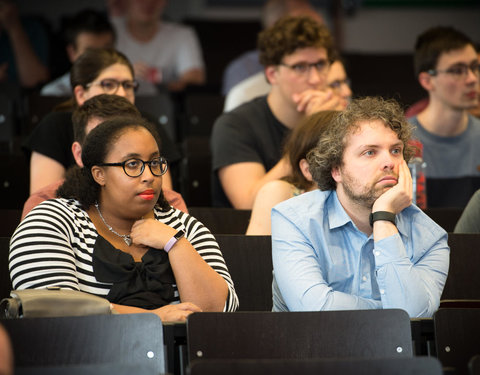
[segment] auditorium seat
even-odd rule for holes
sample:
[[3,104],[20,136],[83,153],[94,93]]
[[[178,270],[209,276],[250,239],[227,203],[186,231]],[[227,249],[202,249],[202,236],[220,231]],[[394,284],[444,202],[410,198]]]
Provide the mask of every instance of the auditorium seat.
[[215,235],[219,245],[233,281],[237,295],[239,299],[239,311],[271,311],[272,307],[272,271],[273,269],[271,251],[271,236],[224,235]]
[[30,171],[28,158],[22,153],[14,153],[1,156],[2,160],[0,164],[0,208],[5,209],[22,209],[25,202],[29,196],[29,179],[30,181],[29,171]]
[[450,262],[448,275],[444,289],[441,298],[441,307],[451,306],[456,307],[475,306],[480,307],[480,274],[477,267],[480,263],[480,234],[449,233],[448,241],[450,248]]
[[188,207],[193,206],[211,206],[211,163],[210,138],[206,136],[188,136],[182,143],[182,150],[183,158],[180,167],[180,192]]
[[325,311],[315,312],[274,312],[192,313],[187,319],[187,342],[190,361],[214,359],[288,359],[323,358],[393,358],[412,357],[412,343],[410,319],[405,310],[395,309],[376,310]]
[[0,237],[10,237],[14,232],[16,228],[20,222],[22,210],[20,208],[16,209],[0,208]]
[[178,136],[178,132],[174,103],[168,92],[160,91],[156,94],[147,96],[135,96],[135,106],[144,114],[149,115],[148,118],[152,120],[156,126],[163,128],[173,142],[177,142]]
[[162,323],[158,316],[151,314],[116,314],[112,315],[95,315],[76,317],[38,318],[5,319],[1,320],[11,338],[15,359],[15,366],[20,367],[27,367],[85,365],[109,364],[142,365],[152,366],[155,373],[165,373],[165,366],[164,347]]
[[358,359],[305,359],[301,360],[295,359],[261,360],[213,360],[193,361],[190,370],[190,375],[221,375],[225,374],[234,375],[268,375],[272,374],[281,375],[301,374],[304,375],[369,375],[373,374],[378,375],[403,375],[407,374],[430,375],[442,375],[442,370],[440,362],[434,358],[430,357],[414,357],[412,358]]
[[146,364],[140,364],[111,363],[107,364],[85,365],[49,366],[37,366],[19,367],[15,368],[15,375],[92,375],[129,375],[133,374],[138,375],[149,375],[156,374],[154,367]]
[[468,366],[470,375],[480,375],[480,354],[475,354],[470,360]]
[[200,221],[214,234],[245,234],[251,214],[251,210],[243,210],[225,207],[202,207],[194,206],[189,208],[189,213]]
[[9,248],[10,237],[0,237],[0,300],[9,296],[12,289],[11,280],[10,280],[8,264]]
[[439,207],[433,208],[429,207],[423,211],[434,221],[443,228],[446,232],[453,232],[456,224],[458,221],[463,211],[463,208],[457,207]]
[[437,356],[441,363],[446,374],[469,375],[468,364],[471,358],[480,352],[480,309],[476,308],[441,308],[433,315],[434,323],[436,347]]

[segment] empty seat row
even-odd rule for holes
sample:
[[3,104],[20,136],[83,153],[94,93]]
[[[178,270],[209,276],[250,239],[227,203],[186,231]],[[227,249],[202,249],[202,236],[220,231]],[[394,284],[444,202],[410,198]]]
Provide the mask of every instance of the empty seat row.
[[[353,364],[357,366],[357,374],[440,374],[444,373],[465,374],[478,374],[478,355],[480,351],[480,309],[441,309],[435,313],[433,320],[435,335],[436,354],[430,357],[420,356],[415,360],[408,314],[404,310],[391,309],[387,310],[367,310],[277,313],[269,312],[195,313],[189,316],[186,323],[163,324],[155,314],[97,315],[74,317],[6,319],[0,321],[10,335],[19,374],[29,368],[46,371],[56,369],[51,373],[67,374],[69,367],[90,369],[115,365],[138,366],[152,374],[166,373],[183,374],[188,367],[192,374],[203,374],[207,369],[213,373],[241,373],[268,374],[284,365],[280,373],[289,368],[304,369],[308,373],[325,368],[325,373],[351,373]],[[182,327],[170,338],[164,334],[173,326]],[[169,348],[173,349],[174,356],[168,356]]]

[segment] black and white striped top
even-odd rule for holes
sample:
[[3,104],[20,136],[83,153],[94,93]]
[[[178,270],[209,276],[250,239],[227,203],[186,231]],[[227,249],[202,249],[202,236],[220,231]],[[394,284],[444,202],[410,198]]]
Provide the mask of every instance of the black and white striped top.
[[[24,219],[17,228],[10,241],[9,266],[13,289],[38,289],[53,286],[82,291],[103,297],[107,296],[112,284],[99,282],[94,275],[92,258],[94,246],[98,236],[95,226],[77,200],[59,198],[43,202],[34,208]],[[156,207],[154,211],[155,219],[178,230],[184,230],[186,238],[210,266],[227,281],[229,291],[224,311],[235,311],[238,307],[238,300],[232,280],[218,245],[214,237],[204,225],[193,217],[172,207],[169,211],[165,212]],[[179,303],[179,294],[175,284],[175,303]]]

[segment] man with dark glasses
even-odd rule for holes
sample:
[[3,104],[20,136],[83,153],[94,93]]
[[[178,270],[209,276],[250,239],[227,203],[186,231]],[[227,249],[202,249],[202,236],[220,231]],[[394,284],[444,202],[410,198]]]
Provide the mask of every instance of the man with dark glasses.
[[213,204],[217,206],[231,206],[241,209],[251,209],[257,192],[265,183],[289,174],[288,162],[281,158],[282,144],[286,136],[304,117],[322,110],[336,109],[341,103],[340,95],[327,86],[327,76],[331,63],[335,59],[333,40],[327,28],[310,17],[284,17],[269,28],[260,33],[258,39],[258,48],[260,52],[260,61],[264,67],[265,78],[271,85],[271,89],[267,96],[258,97],[220,116],[214,124],[211,141],[213,159],[212,164],[214,176],[213,183]]

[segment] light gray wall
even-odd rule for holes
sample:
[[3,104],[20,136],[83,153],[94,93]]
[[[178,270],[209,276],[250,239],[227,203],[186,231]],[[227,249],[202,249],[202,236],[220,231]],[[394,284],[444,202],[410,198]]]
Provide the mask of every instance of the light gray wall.
[[440,25],[450,25],[462,31],[475,41],[480,42],[480,8],[472,9],[456,9],[446,8],[442,9],[432,8],[391,8],[363,9],[359,10],[353,17],[346,18],[344,22],[344,34],[343,49],[352,52],[412,52],[417,35],[429,27]]
[[[362,7],[356,11],[353,16],[346,16],[343,21],[343,40],[341,44],[346,52],[364,52],[368,53],[383,52],[399,53],[412,51],[416,36],[426,28],[437,25],[451,25],[466,33],[475,41],[480,42],[480,7],[459,7],[455,8],[449,7],[442,8],[438,7],[421,8],[405,7],[386,7],[378,8]],[[205,0],[169,0],[166,14],[169,18],[179,21],[185,18],[217,19],[238,19],[255,20],[260,18],[260,7],[208,7]],[[56,26],[59,18],[62,14],[71,14],[86,7],[92,7],[98,9],[105,9],[105,0],[16,0],[22,11],[43,14]],[[325,16],[329,25],[331,23],[324,11],[319,9]],[[232,41],[236,40],[233,35]]]

